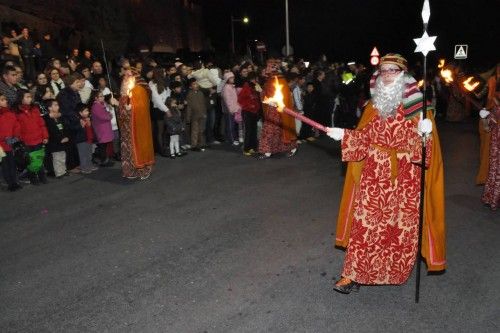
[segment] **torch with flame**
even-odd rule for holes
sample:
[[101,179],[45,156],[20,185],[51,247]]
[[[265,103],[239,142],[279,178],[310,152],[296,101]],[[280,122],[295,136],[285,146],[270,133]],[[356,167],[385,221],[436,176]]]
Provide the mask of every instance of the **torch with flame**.
[[135,86],[135,78],[136,77],[132,76],[128,79],[126,86],[126,89],[128,97],[131,98],[132,96],[132,90]]
[[440,74],[441,76],[447,84],[448,84],[454,81],[453,75],[451,70],[445,68],[445,61],[444,59],[440,59],[439,61],[438,68],[441,69]]
[[471,92],[471,91],[475,90],[480,83],[481,82],[477,81],[472,82],[472,81],[474,78],[473,76],[469,76],[463,83],[463,85],[465,88],[466,89]]
[[282,92],[283,84],[280,84],[276,75],[274,84],[275,91],[273,96],[264,98],[263,103],[275,107],[280,112],[284,112],[289,115],[313,127],[326,133],[328,128],[310,119],[299,113],[295,112],[291,109],[287,108],[284,102],[284,97]]

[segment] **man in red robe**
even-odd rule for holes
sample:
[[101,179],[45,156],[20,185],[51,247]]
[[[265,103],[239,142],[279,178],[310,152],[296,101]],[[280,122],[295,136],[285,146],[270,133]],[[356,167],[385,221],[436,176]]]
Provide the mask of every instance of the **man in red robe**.
[[120,127],[121,141],[121,150],[122,172],[123,177],[130,179],[140,178],[141,180],[145,180],[150,176],[154,162],[154,151],[153,147],[151,122],[149,108],[150,98],[147,84],[140,77],[134,68],[130,68],[125,70],[121,91],[118,119]]
[[327,134],[336,140],[342,140],[342,159],[349,162],[337,228],[336,245],[348,247],[341,278],[334,286],[335,291],[347,294],[358,290],[361,285],[403,284],[408,278],[415,263],[418,248],[420,193],[422,154],[422,135],[426,135],[427,154],[425,166],[434,165],[427,173],[426,186],[426,199],[440,204],[425,206],[424,233],[422,251],[430,270],[445,269],[444,250],[444,200],[442,184],[442,162],[438,138],[433,129],[432,119],[420,120],[422,109],[422,95],[418,89],[417,83],[407,72],[407,61],[398,54],[389,54],[381,58],[380,71],[375,72],[371,82],[372,101],[367,107],[358,127],[354,130],[330,128]]
[[[263,124],[258,149],[260,154],[258,158],[263,159],[270,158],[272,154],[281,153],[286,153],[287,157],[291,157],[295,155],[297,151],[297,141],[295,125],[295,119],[284,112],[279,112],[276,107],[263,104]],[[263,89],[263,96],[273,96],[275,92],[275,88],[274,84],[277,76],[279,83],[285,88],[282,89],[284,105],[288,108],[293,109],[293,97],[288,87],[288,83],[278,72],[278,65],[274,59],[269,59],[267,63],[266,73],[268,77]]]

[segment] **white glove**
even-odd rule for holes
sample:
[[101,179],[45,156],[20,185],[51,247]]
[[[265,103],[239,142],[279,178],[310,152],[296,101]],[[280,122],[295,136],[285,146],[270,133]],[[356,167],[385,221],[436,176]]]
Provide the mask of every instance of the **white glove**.
[[490,113],[490,112],[483,108],[483,109],[480,110],[479,113],[480,118],[484,119],[488,117]]
[[430,119],[422,119],[424,120],[420,120],[418,124],[418,134],[422,136],[430,134],[432,131],[432,123]]
[[327,135],[333,139],[337,141],[341,140],[343,138],[344,134],[344,129],[335,127],[331,128],[328,128],[328,130]]

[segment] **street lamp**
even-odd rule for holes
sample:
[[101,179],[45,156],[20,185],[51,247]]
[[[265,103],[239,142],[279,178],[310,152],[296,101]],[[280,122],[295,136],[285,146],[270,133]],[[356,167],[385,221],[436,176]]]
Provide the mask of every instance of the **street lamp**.
[[234,18],[232,14],[231,16],[231,27],[232,45],[232,53],[235,54],[235,46],[234,27],[234,22],[241,22],[245,24],[248,24],[249,22],[249,18],[245,16],[246,17],[240,18]]

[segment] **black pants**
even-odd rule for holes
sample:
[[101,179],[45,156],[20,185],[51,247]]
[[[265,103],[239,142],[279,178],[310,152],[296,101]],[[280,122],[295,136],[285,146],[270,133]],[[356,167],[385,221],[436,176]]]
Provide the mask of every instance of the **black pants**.
[[99,159],[101,164],[107,163],[109,161],[108,156],[108,151],[107,151],[109,143],[98,143],[97,145],[96,154]]
[[17,173],[15,160],[12,152],[6,152],[6,155],[2,160],[1,164],[2,174],[6,182],[9,186],[14,184],[17,183]]
[[220,96],[218,96],[216,100],[215,110],[214,129],[214,136],[215,140],[222,141],[223,141],[224,135],[221,133],[224,133],[223,122],[224,124],[224,116],[222,112],[221,105],[221,101],[222,103]]
[[71,143],[67,146],[66,153],[66,162],[67,170],[71,170],[79,166],[80,162],[79,163],[79,158],[78,151],[76,146],[73,142],[69,142]]
[[257,124],[260,116],[256,113],[242,111],[244,126],[244,150],[248,150],[252,149],[257,150],[258,146],[257,139]]
[[165,149],[165,125],[164,121],[165,113],[159,109],[155,108],[151,108],[152,129],[153,141],[153,146],[156,153],[164,153]]

